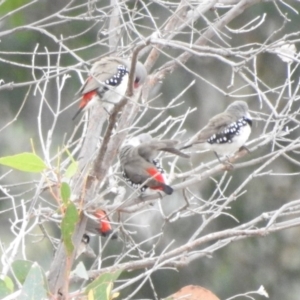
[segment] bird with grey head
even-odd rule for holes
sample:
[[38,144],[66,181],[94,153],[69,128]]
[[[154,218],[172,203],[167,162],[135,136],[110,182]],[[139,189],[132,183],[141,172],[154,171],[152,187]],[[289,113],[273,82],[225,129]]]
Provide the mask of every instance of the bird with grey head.
[[[78,110],[74,116],[73,120],[77,117],[80,112],[93,106],[96,102],[100,100],[104,108],[109,111],[113,105],[119,103],[126,93],[131,65],[131,60],[119,57],[105,57],[94,63],[92,67],[89,76],[78,92],[81,96]],[[133,87],[135,91],[144,84],[147,76],[147,70],[141,62],[137,61],[135,68]]]
[[209,120],[206,126],[195,135],[182,147],[179,149],[186,149],[191,148],[191,151],[206,150],[214,151],[218,159],[220,160],[220,156],[227,156],[233,154],[243,147],[250,136],[252,124],[252,119],[250,115],[247,103],[243,101],[235,101],[227,107],[225,111],[215,116]]
[[151,135],[147,134],[143,134],[126,142],[121,148],[119,152],[119,156],[121,167],[123,171],[123,176],[128,183],[135,188],[139,188],[143,192],[148,188],[154,190],[163,191],[170,196],[173,192],[173,188],[167,184],[163,169],[159,163],[155,158],[160,151],[168,152],[185,158],[189,157],[188,155],[182,152],[175,147],[179,142],[175,140],[160,140],[152,139]]

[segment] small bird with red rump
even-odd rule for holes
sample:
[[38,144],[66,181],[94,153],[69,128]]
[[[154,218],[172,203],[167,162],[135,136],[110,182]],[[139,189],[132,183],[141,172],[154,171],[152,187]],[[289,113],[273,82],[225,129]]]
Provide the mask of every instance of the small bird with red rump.
[[135,188],[139,188],[143,192],[148,188],[154,190],[163,191],[170,196],[173,192],[173,188],[167,184],[163,169],[155,158],[158,154],[159,151],[165,151],[186,158],[190,157],[174,147],[179,142],[172,140],[155,140],[148,134],[143,134],[129,141],[120,149],[119,156],[120,161],[123,172],[123,176],[128,183]]
[[[95,102],[100,100],[103,104],[107,103],[110,108],[112,104],[117,104],[125,95],[127,88],[131,65],[131,61],[128,59],[124,59],[120,57],[104,57],[98,61],[92,66],[89,77],[88,77],[78,93],[81,94],[81,99],[78,112],[74,115],[73,120],[77,117],[80,112],[92,106]],[[133,87],[135,89],[139,88],[145,81],[147,74],[147,72],[143,64],[138,61],[135,68]]]
[[105,237],[112,235],[112,239],[116,239],[117,238],[117,234],[113,232],[112,225],[111,227],[110,221],[105,211],[98,209],[97,211],[93,213],[94,218],[88,218],[86,228],[86,233],[89,234],[94,234],[99,235]]
[[93,250],[90,246],[89,244],[90,240],[90,234],[104,236],[102,237],[107,237],[111,235],[112,240],[113,239],[117,239],[117,233],[113,233],[113,230],[107,215],[105,211],[98,209],[93,214],[93,218],[88,217],[85,233],[84,233],[80,244],[78,247],[76,254],[76,260],[83,252],[87,256],[93,258],[97,257]]

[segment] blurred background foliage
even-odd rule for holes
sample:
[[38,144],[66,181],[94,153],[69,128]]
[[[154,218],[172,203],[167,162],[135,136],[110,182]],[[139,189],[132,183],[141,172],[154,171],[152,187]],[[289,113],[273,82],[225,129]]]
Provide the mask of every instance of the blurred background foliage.
[[[1,139],[0,156],[9,155],[31,150],[30,139],[32,139],[37,153],[40,149],[37,119],[41,101],[40,96],[33,84],[20,115],[14,120],[25,98],[30,85],[34,80],[33,75],[48,81],[46,96],[48,105],[42,108],[42,132],[45,137],[53,121],[51,110],[57,106],[57,77],[45,78],[46,69],[58,67],[60,81],[64,73],[70,75],[63,87],[59,119],[54,133],[51,154],[55,155],[58,148],[62,148],[66,136],[70,136],[75,123],[71,120],[78,104],[71,105],[92,61],[108,52],[106,37],[109,7],[109,1],[74,1],[61,17],[57,12],[69,4],[68,0],[35,1],[9,0],[1,3],[0,15],[0,129],[13,120],[11,124],[0,131]],[[196,284],[210,289],[222,299],[246,291],[258,289],[260,285],[264,285],[272,300],[281,299],[298,300],[300,293],[300,228],[292,228],[287,230],[259,238],[250,238],[233,243],[176,271],[166,269],[158,271],[151,276],[158,296],[165,297],[185,285]],[[152,93],[159,96],[152,106],[163,107],[183,90],[193,79],[197,82],[181,97],[182,105],[169,109],[164,115],[178,116],[191,107],[197,107],[185,123],[186,134],[181,139],[186,139],[207,123],[210,117],[222,111],[235,99],[242,99],[248,102],[251,111],[267,112],[264,106],[261,110],[257,95],[240,97],[251,94],[252,90],[248,87],[237,90],[246,84],[239,78],[230,86],[232,69],[213,56],[192,57],[186,65],[186,69],[181,67],[166,77]],[[246,187],[247,192],[227,209],[237,220],[224,216],[217,219],[206,229],[206,233],[220,230],[248,221],[266,211],[275,210],[289,200],[299,198],[300,190],[298,182],[299,176],[280,176],[300,171],[298,167],[282,157],[273,162],[268,169],[280,175],[256,177]],[[282,12],[287,15],[289,22],[285,21],[272,2],[262,2],[251,7],[229,24],[229,28],[223,30],[231,47],[241,47],[248,44],[270,42],[293,32],[299,34],[299,15],[290,11],[284,4],[278,3]],[[269,99],[276,101],[278,93],[272,93],[272,89],[284,84],[287,72],[287,64],[276,55],[268,52],[263,52],[257,56],[257,76],[270,87]],[[184,244],[186,239],[200,226],[202,218],[198,215],[180,219],[165,226],[163,237],[158,243],[157,252],[161,251],[173,240],[172,248]],[[1,177],[1,185],[13,190],[17,204],[22,200],[29,204],[34,192],[34,181],[37,177],[11,170],[10,174]],[[134,228],[138,233],[133,236],[138,242],[159,232],[162,219],[158,209],[151,209],[138,215],[132,220],[146,227]],[[53,248],[47,240],[38,243],[39,237],[31,234],[26,240],[28,259],[37,260],[47,271],[53,255]],[[177,1],[163,5],[153,2],[127,1],[122,4],[137,11],[146,4],[156,19],[158,26],[164,23],[170,14],[168,7],[176,7]],[[5,212],[13,204],[1,190],[1,242],[4,249],[14,236],[9,232],[11,212]],[[255,166],[229,172],[224,182],[230,181],[226,190],[227,196],[255,170]],[[204,199],[211,197],[223,173],[192,186],[192,190]],[[231,30],[237,30],[257,16],[265,14],[265,23],[256,30],[240,34]],[[137,22],[140,34],[147,37],[154,30],[150,19],[142,17]],[[181,192],[163,201],[164,210],[168,211],[183,204]],[[181,53],[178,49],[164,48],[155,68]],[[123,246],[123,241],[111,241],[103,257],[118,253]],[[152,299],[153,295],[149,284],[145,284],[135,299]],[[150,108],[139,124],[146,125],[157,114],[157,110]],[[244,161],[271,151],[271,143],[265,147],[243,158]],[[254,122],[252,138],[259,136],[264,123],[258,118]],[[213,159],[213,154],[209,153],[192,159],[194,165]],[[203,19],[195,24],[195,35],[200,36],[208,21]],[[50,195],[41,195],[41,206],[56,205]],[[189,41],[190,33],[181,33],[176,39]],[[293,83],[298,84],[299,72],[298,67],[292,75]],[[151,251],[154,241],[143,244],[145,251]],[[216,15],[212,10],[205,17],[212,22]],[[49,224],[49,230],[59,238],[59,231]],[[134,276],[138,271],[123,274],[123,279]],[[300,11],[300,2],[291,1],[296,10]],[[183,161],[179,165],[187,171],[190,166]],[[73,53],[61,48],[61,40]],[[8,168],[1,167],[1,175],[7,174]],[[189,69],[204,79],[195,78]],[[157,120],[150,128],[155,128],[161,120]],[[211,43],[222,44],[216,37]],[[125,54],[130,54],[130,47],[125,49]],[[226,7],[218,13],[227,13]],[[123,14],[124,20],[128,19],[129,15]],[[135,40],[133,36],[124,41]],[[298,138],[299,130],[293,133]],[[91,265],[88,258],[85,265]],[[131,287],[123,294],[130,293]],[[145,61],[146,55],[139,60]],[[36,234],[42,234],[37,228]],[[85,61],[85,65],[77,57]],[[254,299],[264,299],[258,296]]]

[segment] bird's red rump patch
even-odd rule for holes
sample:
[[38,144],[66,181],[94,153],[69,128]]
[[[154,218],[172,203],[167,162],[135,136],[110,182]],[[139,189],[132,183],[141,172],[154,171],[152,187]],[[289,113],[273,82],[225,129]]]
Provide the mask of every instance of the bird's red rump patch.
[[112,231],[112,228],[110,224],[107,216],[105,212],[101,210],[98,210],[94,215],[98,218],[100,219],[101,224],[100,229],[101,233],[103,233],[104,234],[109,232]]
[[[165,181],[163,175],[155,168],[148,168],[147,170],[148,174],[152,176],[155,180],[164,184],[165,184]],[[157,187],[151,187],[151,189],[154,189],[163,190],[163,187],[159,187],[159,186]]]
[[91,91],[83,95],[81,101],[79,105],[80,108],[84,108],[92,98],[96,95],[96,91],[94,90],[92,91]]

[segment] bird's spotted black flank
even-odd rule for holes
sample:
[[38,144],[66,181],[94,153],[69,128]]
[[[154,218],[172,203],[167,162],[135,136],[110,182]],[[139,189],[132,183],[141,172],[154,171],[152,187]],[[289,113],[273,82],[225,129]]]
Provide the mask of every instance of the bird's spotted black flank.
[[165,172],[160,163],[159,160],[155,159],[153,159],[152,162],[153,164],[160,173],[163,174]]
[[219,144],[232,143],[232,139],[236,136],[240,134],[240,129],[245,126],[252,126],[252,120],[249,119],[245,117],[243,117],[235,122],[231,123],[226,129],[219,133],[212,135],[207,141],[208,143],[213,144]]
[[[145,192],[148,187],[147,185],[143,185],[142,187],[142,183],[136,183],[132,182],[125,172],[124,170],[122,173],[122,175],[123,177],[127,183],[135,189],[140,189],[141,192]],[[154,159],[152,160],[153,164],[156,168],[161,174],[165,173],[164,169],[162,167],[159,162],[159,160]]]
[[101,98],[104,96],[105,92],[109,90],[110,87],[118,86],[122,81],[124,76],[129,73],[128,69],[123,65],[119,65],[117,68],[117,73],[110,78],[105,81],[105,85],[102,86],[97,89],[97,93],[100,98]]
[[140,189],[141,192],[145,192],[145,190],[149,187],[144,185],[142,186],[141,187],[141,183],[136,183],[132,182],[125,172],[123,170],[122,175],[123,177],[127,183],[135,189]]
[[105,81],[105,84],[111,86],[116,86],[120,84],[123,79],[124,76],[129,73],[128,69],[123,65],[119,65],[117,68],[117,73],[110,78]]

